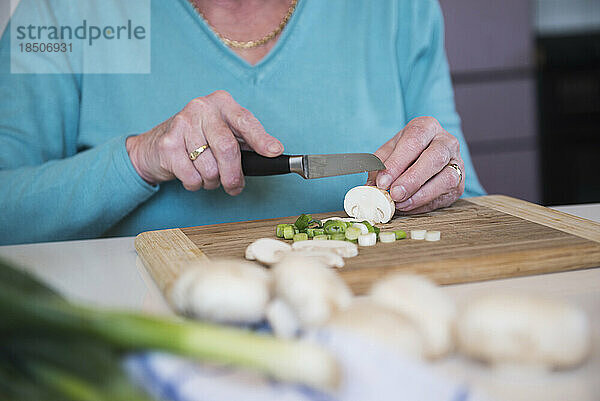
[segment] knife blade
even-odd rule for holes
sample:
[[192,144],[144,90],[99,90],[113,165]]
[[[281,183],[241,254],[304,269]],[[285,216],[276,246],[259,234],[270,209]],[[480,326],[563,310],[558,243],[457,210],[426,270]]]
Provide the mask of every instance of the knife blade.
[[310,155],[282,155],[272,158],[261,156],[253,151],[241,151],[242,169],[245,176],[263,176],[296,173],[306,179],[311,179],[358,173],[385,169],[384,165],[378,157],[372,154],[366,153],[353,153]]

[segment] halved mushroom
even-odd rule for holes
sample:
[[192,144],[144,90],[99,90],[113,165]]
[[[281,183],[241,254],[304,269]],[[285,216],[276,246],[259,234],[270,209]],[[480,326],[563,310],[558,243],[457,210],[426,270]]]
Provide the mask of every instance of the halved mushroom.
[[333,252],[345,258],[353,257],[358,255],[358,247],[353,243],[346,241],[337,240],[317,241],[311,240],[313,241],[299,241],[292,244],[292,249],[295,251],[303,251],[328,252]]
[[245,254],[246,259],[251,260],[256,260],[263,264],[270,265],[278,262],[286,253],[291,251],[292,247],[288,243],[270,238],[261,238],[251,243],[246,249]]
[[173,306],[180,312],[198,318],[223,323],[255,323],[261,321],[264,317],[266,307],[271,295],[271,276],[268,270],[251,262],[232,260],[223,260],[191,264],[174,284],[169,297]]
[[452,333],[456,314],[455,307],[451,299],[434,283],[425,277],[414,274],[395,273],[375,283],[369,292],[372,300],[401,314],[413,321],[423,337],[426,357],[431,358],[441,357],[451,351],[454,345]]
[[357,220],[366,220],[373,223],[386,223],[390,221],[395,212],[395,204],[388,192],[373,186],[358,186],[349,190],[346,194],[344,200],[344,208],[347,214]]
[[[273,266],[273,275],[275,283],[275,290],[276,296],[288,305],[303,326],[317,326],[326,322],[332,314],[350,305],[353,296],[351,291],[346,284],[336,272],[325,265],[313,259],[298,256],[296,257],[288,257]],[[315,241],[319,243],[328,241]]]
[[457,339],[461,350],[469,356],[506,368],[510,366],[531,367],[538,369],[567,368],[581,363],[590,353],[591,333],[589,321],[586,315],[577,308],[560,301],[527,295],[493,294],[474,299],[466,305],[457,322]]

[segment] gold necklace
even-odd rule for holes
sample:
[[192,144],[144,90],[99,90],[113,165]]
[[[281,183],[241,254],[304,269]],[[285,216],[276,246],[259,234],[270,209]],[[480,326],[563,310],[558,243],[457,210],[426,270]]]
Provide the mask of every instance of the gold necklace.
[[298,0],[293,0],[286,14],[276,29],[259,39],[248,41],[237,41],[225,37],[214,28],[209,22],[194,0],[189,0],[196,11],[204,20],[219,39],[226,45],[231,48],[244,49],[248,49],[264,45],[278,35],[284,29],[295,10]]

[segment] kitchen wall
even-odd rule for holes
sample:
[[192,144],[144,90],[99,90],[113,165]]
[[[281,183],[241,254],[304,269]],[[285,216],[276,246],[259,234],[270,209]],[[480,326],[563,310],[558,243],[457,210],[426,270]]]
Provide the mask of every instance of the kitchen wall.
[[469,144],[474,163],[482,183],[490,194],[500,193],[539,203],[541,197],[537,127],[536,84],[534,50],[534,6],[532,2],[521,0],[440,0],[446,23],[446,46],[454,85],[457,108],[463,122],[463,131]]

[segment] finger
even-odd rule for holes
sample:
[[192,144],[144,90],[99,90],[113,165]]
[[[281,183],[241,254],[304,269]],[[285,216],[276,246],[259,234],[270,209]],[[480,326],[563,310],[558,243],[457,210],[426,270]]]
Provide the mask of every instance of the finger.
[[428,148],[423,151],[419,157],[399,178],[395,180],[391,186],[390,194],[395,202],[402,202],[408,199],[420,189],[427,181],[445,168],[448,164],[454,155],[449,146],[447,138],[443,137],[438,137],[433,140]]
[[397,211],[397,215],[413,215],[417,214],[426,213],[440,208],[447,207],[451,205],[459,198],[452,194],[445,194],[425,205],[418,208],[413,209],[409,211]]
[[161,137],[159,145],[160,151],[160,163],[166,170],[171,172],[183,185],[187,190],[194,191],[201,189],[204,181],[192,163],[186,150],[186,146],[184,137],[185,132],[189,131],[189,123],[183,116],[177,115],[171,120],[169,128],[169,132],[165,135]]
[[455,169],[447,165],[436,175],[428,181],[415,192],[411,197],[404,201],[396,204],[396,209],[400,211],[410,211],[418,209],[431,203],[435,200],[446,195],[450,195],[456,199],[461,196],[461,177]]
[[241,167],[241,154],[239,144],[231,131],[225,122],[221,119],[220,114],[212,112],[205,114],[202,124],[202,132],[206,138],[217,164],[220,181],[225,191],[232,196],[238,195],[243,190],[244,184],[244,179]]
[[[375,152],[375,156],[377,156],[383,163],[387,159],[392,152],[396,143],[398,139],[398,135],[395,135],[383,145]],[[376,186],[376,178],[380,171],[373,171],[368,174],[367,185],[371,185]]]
[[200,174],[203,178],[204,182],[204,188],[208,190],[214,190],[220,186],[220,178],[218,164],[212,152],[209,148],[202,153],[196,160],[195,163],[196,167]]
[[377,187],[387,190],[390,186],[419,156],[429,145],[435,136],[441,131],[441,127],[436,119],[429,117],[421,117],[412,120],[403,130],[390,156],[385,160],[386,170],[380,172],[377,178]]
[[227,92],[222,91],[218,91],[208,96],[215,99],[219,106],[222,117],[234,133],[242,139],[255,151],[263,156],[272,157],[277,156],[282,153],[284,148],[280,141],[267,133],[262,125],[252,113],[238,104]]

